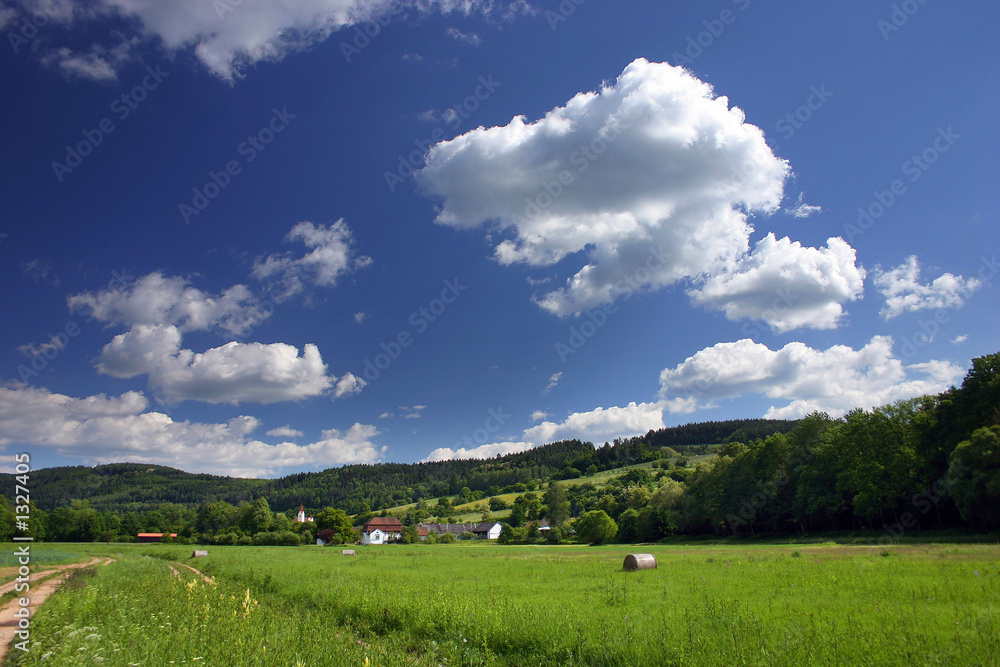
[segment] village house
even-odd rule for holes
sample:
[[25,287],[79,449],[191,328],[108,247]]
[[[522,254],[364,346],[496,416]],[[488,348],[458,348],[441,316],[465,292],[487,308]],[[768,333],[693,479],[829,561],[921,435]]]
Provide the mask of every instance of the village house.
[[390,517],[376,517],[371,519],[362,526],[361,541],[362,545],[379,544],[384,544],[390,542],[399,540],[402,535],[402,525],[399,519]]

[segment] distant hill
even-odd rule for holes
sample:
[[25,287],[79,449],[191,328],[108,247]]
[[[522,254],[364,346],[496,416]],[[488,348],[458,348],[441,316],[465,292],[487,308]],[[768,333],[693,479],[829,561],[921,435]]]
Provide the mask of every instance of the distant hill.
[[[482,460],[467,460],[404,464],[349,465],[320,472],[298,473],[275,479],[248,479],[189,473],[163,466],[131,463],[50,468],[33,471],[31,480],[32,498],[45,512],[86,498],[95,509],[119,512],[142,512],[168,502],[196,508],[207,502],[224,501],[234,504],[265,497],[274,511],[285,511],[303,504],[310,508],[334,506],[355,514],[458,493],[464,487],[494,495],[517,484],[566,474],[565,470],[609,469],[661,458],[663,446],[678,449],[737,440],[746,441],[793,429],[797,421],[750,419],[692,424],[655,431],[595,448],[591,443],[574,440],[560,441],[517,454]],[[4,488],[14,488],[13,475],[0,475]]]

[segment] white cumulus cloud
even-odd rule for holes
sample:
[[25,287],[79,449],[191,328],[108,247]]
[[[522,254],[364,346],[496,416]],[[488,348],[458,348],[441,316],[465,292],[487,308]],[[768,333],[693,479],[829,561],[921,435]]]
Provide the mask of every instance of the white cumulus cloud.
[[93,317],[102,322],[127,326],[140,325],[173,325],[181,331],[201,331],[218,328],[233,335],[239,335],[264,321],[270,313],[262,309],[249,287],[237,284],[216,295],[205,292],[190,285],[186,278],[166,276],[161,272],[154,272],[125,285],[119,280],[112,286],[97,292],[85,292],[67,297],[70,309]]
[[865,274],[864,269],[856,265],[856,251],[841,238],[829,238],[825,248],[804,247],[788,238],[777,239],[770,233],[757,243],[752,253],[742,258],[731,271],[724,271],[710,277],[699,288],[688,291],[694,303],[722,310],[729,320],[752,319],[764,320],[775,332],[784,332],[800,327],[828,329],[837,327],[844,312],[842,304],[847,301],[854,301],[862,296]]
[[471,448],[460,447],[456,449],[446,447],[434,449],[422,462],[428,462],[463,459],[485,459],[519,453],[537,447],[535,443],[519,442],[504,442],[487,444]]
[[[263,0],[18,0],[0,6],[0,20],[9,23],[21,16],[41,11],[65,26],[95,28],[99,25],[108,33],[106,39],[81,52],[75,52],[64,46],[47,49],[42,55],[43,62],[54,64],[66,72],[101,81],[116,78],[118,68],[138,56],[137,51],[155,44],[171,52],[191,50],[201,63],[216,76],[228,81],[241,77],[246,69],[258,62],[279,61],[289,54],[305,49],[343,30],[362,23],[378,20],[382,26],[389,20],[412,13],[497,13],[505,19],[521,11],[523,2],[495,2],[491,0],[297,0],[291,3]],[[354,34],[345,33],[341,50],[346,58],[355,55]]]
[[902,264],[886,272],[876,269],[874,283],[876,287],[886,300],[886,304],[879,312],[886,321],[905,312],[914,312],[927,309],[956,308],[963,306],[967,297],[981,287],[982,282],[975,278],[966,278],[949,273],[945,273],[928,284],[920,283],[920,267],[916,256],[912,255]]
[[299,258],[288,252],[271,254],[255,261],[252,274],[257,279],[274,283],[277,288],[271,292],[277,295],[280,301],[303,291],[307,284],[331,288],[342,275],[371,264],[371,258],[355,253],[353,236],[342,218],[329,225],[317,225],[311,222],[298,222],[285,237],[287,242],[300,241],[309,251]]
[[246,402],[267,403],[301,399],[322,394],[336,383],[335,397],[357,392],[363,384],[349,374],[340,379],[327,375],[327,369],[315,344],[305,344],[301,352],[294,346],[282,343],[265,344],[232,342],[198,353],[181,347],[181,334],[177,327],[170,325],[136,325],[129,331],[116,337],[104,347],[98,359],[97,368],[99,372],[115,377],[128,378],[144,374],[148,376],[150,385],[169,402],[196,400],[211,403],[237,404]]
[[287,425],[266,431],[266,435],[274,437],[293,438],[300,437],[305,434],[301,431],[293,428],[289,425]]
[[[628,278],[645,288],[656,288],[731,266],[749,250],[748,212],[770,213],[778,209],[790,167],[772,154],[759,128],[745,122],[743,112],[683,68],[638,59],[627,66],[618,79],[595,92],[581,93],[533,123],[518,115],[507,126],[476,129],[432,147],[416,179],[429,195],[442,199],[436,222],[464,230],[488,225],[501,233],[493,254],[499,263],[550,266],[571,256],[577,272],[564,285],[537,298],[542,308],[559,315],[576,313],[621,295]],[[651,259],[651,249],[663,250]]]
[[642,403],[631,402],[624,407],[597,408],[591,411],[572,413],[562,422],[545,421],[524,431],[524,439],[537,445],[560,440],[575,438],[596,443],[645,433],[649,431],[664,428],[662,405],[654,402]]
[[[624,407],[599,407],[591,411],[572,413],[562,422],[545,421],[523,431],[522,440],[491,443],[471,448],[439,448],[432,451],[424,461],[432,461],[473,458],[489,458],[524,451],[552,442],[567,439],[578,439],[599,443],[617,438],[643,434],[651,430],[663,428],[663,406],[659,403],[631,403]],[[533,413],[533,420],[544,418],[546,413]]]
[[[310,466],[317,468],[354,463],[375,463],[385,455],[386,449],[372,442],[379,433],[374,426],[357,423],[344,432],[334,429],[324,430],[319,441],[302,446],[287,442],[270,445],[252,438],[251,434],[259,427],[259,421],[251,416],[242,415],[221,423],[201,423],[175,420],[161,412],[145,412],[148,402],[140,392],[128,392],[118,397],[99,395],[77,398],[51,392],[42,388],[0,386],[0,446],[15,444],[52,448],[60,455],[81,458],[89,464],[130,461],[171,466],[190,472],[250,477],[271,475],[283,468]],[[295,431],[285,426],[275,431]]]
[[907,366],[892,354],[893,340],[889,337],[875,336],[861,350],[838,344],[822,351],[794,341],[775,351],[749,339],[715,345],[698,352],[673,368],[664,369],[660,376],[662,397],[669,402],[668,409],[682,412],[689,411],[693,406],[708,407],[720,400],[747,394],[757,394],[776,400],[764,416],[770,418],[799,418],[813,411],[823,411],[837,417],[854,408],[869,408],[920,395],[941,392],[963,377],[964,369],[947,361],[935,361]]

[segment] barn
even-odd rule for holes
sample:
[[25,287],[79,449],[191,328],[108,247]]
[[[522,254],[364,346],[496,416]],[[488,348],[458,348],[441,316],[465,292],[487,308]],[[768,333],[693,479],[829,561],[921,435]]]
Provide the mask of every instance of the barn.
[[[137,533],[137,541],[140,543],[157,543],[161,542],[164,534],[162,533]],[[170,538],[176,538],[178,534],[174,533],[170,533]]]
[[502,527],[499,522],[488,522],[479,523],[471,532],[477,535],[478,538],[483,539],[495,540],[499,538]]

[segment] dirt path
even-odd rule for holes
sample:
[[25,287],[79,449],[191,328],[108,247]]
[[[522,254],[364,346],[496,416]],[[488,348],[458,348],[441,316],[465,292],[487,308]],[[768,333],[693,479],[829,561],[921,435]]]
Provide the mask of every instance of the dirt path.
[[[32,573],[30,577],[31,588],[27,595],[31,602],[28,607],[31,618],[36,613],[40,605],[54,592],[58,589],[68,576],[70,570],[86,567],[100,563],[102,559],[94,558],[88,562],[59,566],[53,569],[42,572]],[[18,630],[18,618],[14,613],[21,608],[18,598],[14,598],[0,608],[0,663],[1,665]],[[43,575],[50,575],[54,573],[59,574],[40,583],[36,583]],[[5,592],[14,589],[14,581],[4,585]],[[104,561],[103,565],[110,564],[114,559],[109,558]]]
[[190,570],[194,573],[202,578],[206,583],[210,584],[214,584],[214,578],[204,574],[195,568],[189,565],[182,563],[175,563]]

